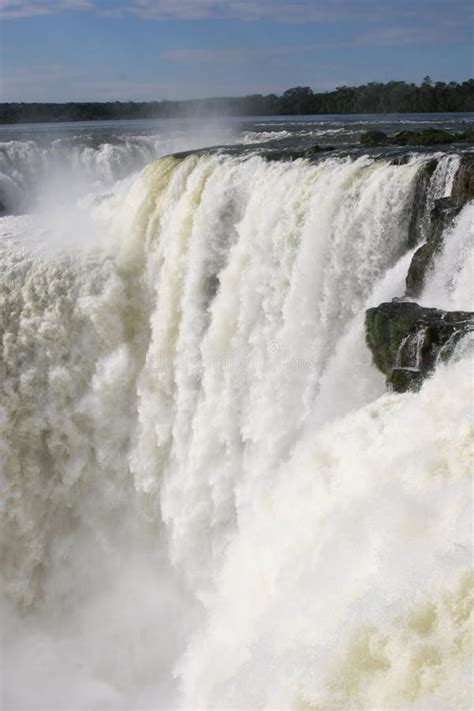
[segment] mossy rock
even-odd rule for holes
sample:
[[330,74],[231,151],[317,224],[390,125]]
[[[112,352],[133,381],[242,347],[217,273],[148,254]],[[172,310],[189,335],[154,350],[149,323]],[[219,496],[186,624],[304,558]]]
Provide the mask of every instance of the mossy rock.
[[381,131],[375,130],[367,131],[360,136],[360,144],[367,147],[388,146],[424,146],[445,145],[453,143],[465,142],[470,143],[474,142],[474,129],[470,129],[463,133],[452,133],[440,128],[431,128],[418,131],[405,130],[390,136]]
[[439,145],[448,144],[456,141],[457,136],[448,132],[443,129],[425,129],[421,131],[403,131],[396,134],[389,139],[392,145],[416,146]]
[[387,145],[388,137],[386,133],[382,131],[378,130],[369,130],[360,135],[360,144],[369,147]]
[[398,392],[417,391],[421,386],[423,379],[423,374],[420,372],[414,371],[404,368],[394,368],[392,371],[389,382],[392,390]]
[[461,135],[462,141],[468,143],[474,143],[474,127],[472,127],[468,129],[462,134]]
[[422,307],[413,302],[397,301],[383,304],[366,311],[366,341],[372,353],[374,363],[380,371],[384,373],[389,387],[398,392],[417,389],[434,368],[439,361],[445,362],[451,357],[459,340],[465,335],[474,330],[474,314],[469,312],[448,312],[436,309]]

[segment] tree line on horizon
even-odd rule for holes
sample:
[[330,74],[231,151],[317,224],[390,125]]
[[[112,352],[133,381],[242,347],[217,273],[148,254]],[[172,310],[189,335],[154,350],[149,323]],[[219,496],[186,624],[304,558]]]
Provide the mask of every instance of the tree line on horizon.
[[474,78],[461,82],[433,82],[428,75],[420,85],[398,81],[383,83],[372,82],[358,87],[341,86],[332,91],[315,94],[310,87],[294,87],[287,90],[281,95],[272,94],[266,95],[257,94],[240,97],[222,97],[194,100],[170,101],[128,102],[8,103],[0,103],[0,123],[18,123],[167,118],[178,117],[245,116],[337,114],[474,112]]

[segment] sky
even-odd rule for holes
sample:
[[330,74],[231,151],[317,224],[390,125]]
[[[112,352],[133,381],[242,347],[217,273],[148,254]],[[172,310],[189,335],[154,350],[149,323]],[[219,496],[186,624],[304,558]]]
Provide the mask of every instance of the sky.
[[0,0],[0,95],[2,101],[87,101],[184,99],[214,96],[236,96],[255,93],[280,93],[292,86],[309,86],[315,91],[326,91],[342,85],[354,86],[373,81],[402,80],[419,83],[428,74],[435,81],[462,81],[473,76],[473,3],[465,0]]

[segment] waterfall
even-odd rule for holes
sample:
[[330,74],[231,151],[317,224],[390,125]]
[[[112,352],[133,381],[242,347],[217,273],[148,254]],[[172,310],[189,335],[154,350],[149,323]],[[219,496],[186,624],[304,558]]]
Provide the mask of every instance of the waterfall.
[[155,135],[127,133],[110,137],[99,129],[79,131],[78,135],[49,138],[47,133],[23,137],[20,131],[15,139],[0,141],[0,214],[23,214],[35,207],[41,207],[46,201],[50,207],[60,201],[64,203],[90,192],[110,191],[120,181],[132,176],[153,160],[170,153],[188,149],[210,146],[217,142],[234,143],[237,138],[228,126],[213,122],[202,126],[196,126],[192,132],[185,123],[167,126],[160,125]]
[[[283,161],[214,152],[162,158],[146,167],[130,185],[122,186],[91,211],[94,239],[60,248],[26,236],[0,239],[1,362],[0,463],[3,474],[3,554],[6,636],[16,686],[26,666],[23,649],[38,650],[43,666],[35,664],[30,686],[38,691],[5,689],[9,708],[64,708],[64,692],[75,708],[297,709],[454,708],[467,703],[464,665],[468,655],[469,539],[469,434],[465,415],[472,397],[467,346],[462,342],[452,363],[440,365],[419,393],[389,394],[365,344],[363,318],[368,307],[400,295],[411,256],[410,226],[418,184],[432,155],[412,155],[404,164],[365,156]],[[466,206],[450,229],[452,236],[430,275],[421,299],[468,309],[470,289],[465,259],[473,208]],[[459,159],[439,154],[425,197],[429,202],[450,192]],[[25,230],[25,218],[8,218]]]

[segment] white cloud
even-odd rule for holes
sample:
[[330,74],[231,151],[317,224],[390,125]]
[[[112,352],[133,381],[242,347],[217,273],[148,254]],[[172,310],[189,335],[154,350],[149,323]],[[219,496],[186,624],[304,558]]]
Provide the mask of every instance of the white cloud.
[[6,20],[19,19],[29,17],[51,15],[70,10],[85,10],[93,8],[91,0],[0,0],[0,19]]
[[457,17],[461,20],[469,14],[470,0],[381,0],[125,0],[120,8],[143,19],[164,20],[168,19],[185,20],[218,19],[231,19],[245,21],[267,20],[282,23],[321,23],[362,21],[372,24],[381,24],[386,26],[394,21],[427,25]]
[[390,28],[381,28],[370,32],[357,38],[355,42],[356,46],[380,48],[389,47],[400,47],[413,45],[418,46],[423,46],[437,44],[445,44],[456,40],[457,33],[445,27],[440,29],[427,27],[428,28],[404,27],[392,27]]
[[308,44],[259,48],[246,47],[213,49],[209,48],[183,48],[162,52],[161,57],[166,60],[177,63],[190,64],[210,63],[215,62],[234,65],[248,63],[254,63],[259,60],[274,61],[287,58],[291,55],[303,56],[320,52],[326,50],[345,50],[363,47],[368,48],[418,46],[448,43],[456,39],[456,33],[447,29],[442,32],[432,28],[420,28],[392,27],[390,28],[381,28],[359,35],[355,35],[344,41],[330,41]]
[[392,0],[93,0],[98,14],[109,16],[126,16],[131,14],[144,20],[195,20],[218,19],[239,20],[248,22],[262,20],[284,23],[322,23],[334,21],[351,21],[357,17],[365,19],[382,19],[392,11]]
[[286,58],[292,54],[298,54],[320,50],[328,46],[322,44],[320,45],[307,45],[289,46],[265,48],[250,48],[246,47],[232,48],[208,49],[179,49],[162,52],[161,57],[172,62],[185,63],[216,62],[233,64],[240,63],[254,62],[259,59],[263,59],[268,60]]
[[322,24],[334,22],[348,23],[362,21],[371,26],[405,25],[409,29],[413,24],[421,28],[453,22],[458,25],[466,24],[472,11],[469,0],[399,0],[395,2],[391,0],[0,0],[0,18],[6,20],[35,16],[56,14],[69,10],[91,10],[101,16],[125,17],[132,15],[144,20],[191,20],[224,19],[245,21],[249,22],[263,20],[281,23],[305,23]]
[[328,20],[334,15],[330,2],[316,2],[310,0],[236,0],[132,0],[128,5],[128,10],[141,18],[161,20],[166,19],[191,20],[208,19],[236,19],[244,21],[269,20],[280,22],[322,22]]

